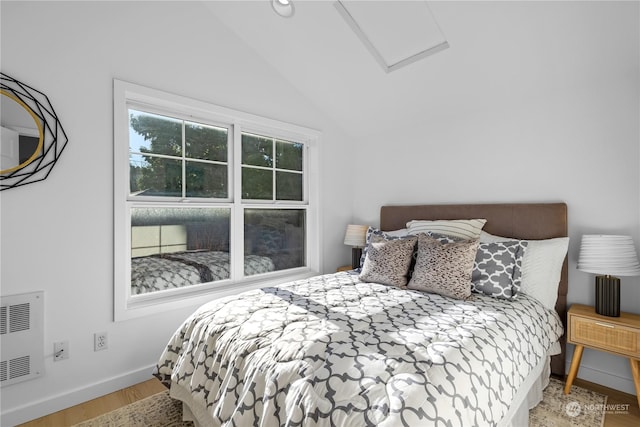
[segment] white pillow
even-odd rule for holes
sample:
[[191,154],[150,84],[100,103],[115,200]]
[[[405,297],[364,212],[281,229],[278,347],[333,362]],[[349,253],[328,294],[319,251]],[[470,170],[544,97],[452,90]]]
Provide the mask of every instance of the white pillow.
[[[569,237],[562,237],[542,240],[525,240],[528,244],[522,262],[522,278],[520,292],[527,294],[537,299],[548,309],[555,309],[559,282],[561,277],[562,268],[568,249]],[[519,240],[512,238],[497,236],[481,231],[480,242],[489,243]]]
[[416,235],[422,233],[435,233],[447,236],[458,237],[467,240],[475,240],[479,238],[482,228],[486,222],[486,219],[461,219],[457,220],[415,220],[409,221],[406,225],[409,234]]

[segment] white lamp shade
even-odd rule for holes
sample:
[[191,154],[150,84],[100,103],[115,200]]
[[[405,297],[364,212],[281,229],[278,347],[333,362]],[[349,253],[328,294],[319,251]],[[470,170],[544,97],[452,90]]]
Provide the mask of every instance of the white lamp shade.
[[363,225],[348,225],[347,228],[344,241],[344,244],[356,247],[364,247],[366,243],[366,234],[369,226]]
[[578,264],[577,268],[582,271],[601,275],[624,276],[636,276],[640,275],[640,266],[633,240],[630,236],[614,235],[583,235],[580,250]]

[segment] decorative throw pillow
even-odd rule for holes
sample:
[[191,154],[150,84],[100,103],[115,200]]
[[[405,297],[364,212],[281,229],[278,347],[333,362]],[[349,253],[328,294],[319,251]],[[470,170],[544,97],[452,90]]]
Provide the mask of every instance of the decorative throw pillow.
[[360,262],[360,270],[364,263],[367,253],[369,249],[369,244],[373,236],[381,237],[385,240],[394,240],[410,238],[416,237],[407,234],[406,229],[402,229],[393,231],[388,231],[386,232],[374,227],[369,227],[366,234],[366,244],[362,251]]
[[458,299],[467,299],[471,293],[471,279],[474,262],[479,242],[475,240],[446,243],[442,243],[437,239],[426,234],[418,234],[418,254],[413,274],[407,288],[436,293]]
[[[522,260],[522,270],[520,292],[525,293],[539,300],[546,308],[554,310],[557,297],[558,287],[562,271],[562,267],[568,251],[569,237],[556,238],[539,240],[522,240],[528,243],[526,251]],[[497,236],[482,232],[480,240],[485,242],[513,241],[513,238]]]
[[417,238],[414,235],[412,238],[388,240],[380,236],[373,236],[368,246],[369,248],[359,278],[364,281],[385,284],[400,287],[405,287],[407,283],[407,276]]
[[409,234],[417,235],[417,234],[430,232],[448,236],[458,237],[467,240],[474,240],[479,238],[482,229],[486,222],[486,219],[460,219],[456,220],[414,220],[410,221],[406,224]]
[[523,241],[516,240],[512,241],[491,243],[480,243],[478,249],[475,260],[472,276],[472,292],[476,292],[504,299],[515,299],[520,289],[521,277],[521,266],[523,257],[528,243]]

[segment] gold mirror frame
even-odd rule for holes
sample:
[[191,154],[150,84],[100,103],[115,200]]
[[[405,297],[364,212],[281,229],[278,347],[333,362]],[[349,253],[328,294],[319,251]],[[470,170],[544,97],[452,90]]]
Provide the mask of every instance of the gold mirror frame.
[[36,148],[29,158],[23,162],[15,166],[5,169],[0,170],[0,175],[5,175],[22,168],[26,166],[34,160],[42,151],[44,136],[42,123],[40,121],[37,115],[21,100],[12,94],[4,90],[0,90],[0,96],[5,96],[14,101],[18,107],[23,109],[31,116],[35,123],[37,128],[39,137],[38,144]]
[[16,166],[0,171],[0,191],[44,180],[49,174],[68,142],[67,136],[59,121],[47,96],[33,88],[10,77],[4,73],[0,73],[0,90],[1,96],[7,96],[15,101],[27,111],[35,121],[40,136],[37,148],[33,154],[25,161]]

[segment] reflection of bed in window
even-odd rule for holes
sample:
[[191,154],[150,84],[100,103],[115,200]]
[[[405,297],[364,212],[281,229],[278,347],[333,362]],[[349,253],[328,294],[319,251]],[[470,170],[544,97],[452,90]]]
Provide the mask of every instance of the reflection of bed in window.
[[299,267],[305,265],[304,238],[304,233],[302,228],[298,226],[285,223],[281,223],[277,227],[266,224],[261,224],[257,225],[249,224],[245,225],[244,236],[245,257],[252,255],[258,255],[265,256],[271,259],[275,266],[275,270],[282,270]]
[[[136,223],[131,226],[131,294],[134,295],[223,280],[230,278],[230,226],[228,213],[222,219],[212,216],[203,219],[202,212],[189,213],[190,217],[181,212],[177,220],[164,212],[160,221],[152,215],[161,216],[148,210],[144,212],[137,212]],[[248,210],[244,231],[244,275],[249,276],[304,266],[305,262],[303,219],[299,211]]]
[[[196,284],[222,280],[229,278],[229,253],[220,251],[196,250],[162,254],[156,254],[142,257],[132,258],[131,271],[132,294],[139,294],[182,287]],[[269,257],[248,254],[245,258],[244,269],[245,275],[251,275],[269,272],[274,270],[274,263]]]

